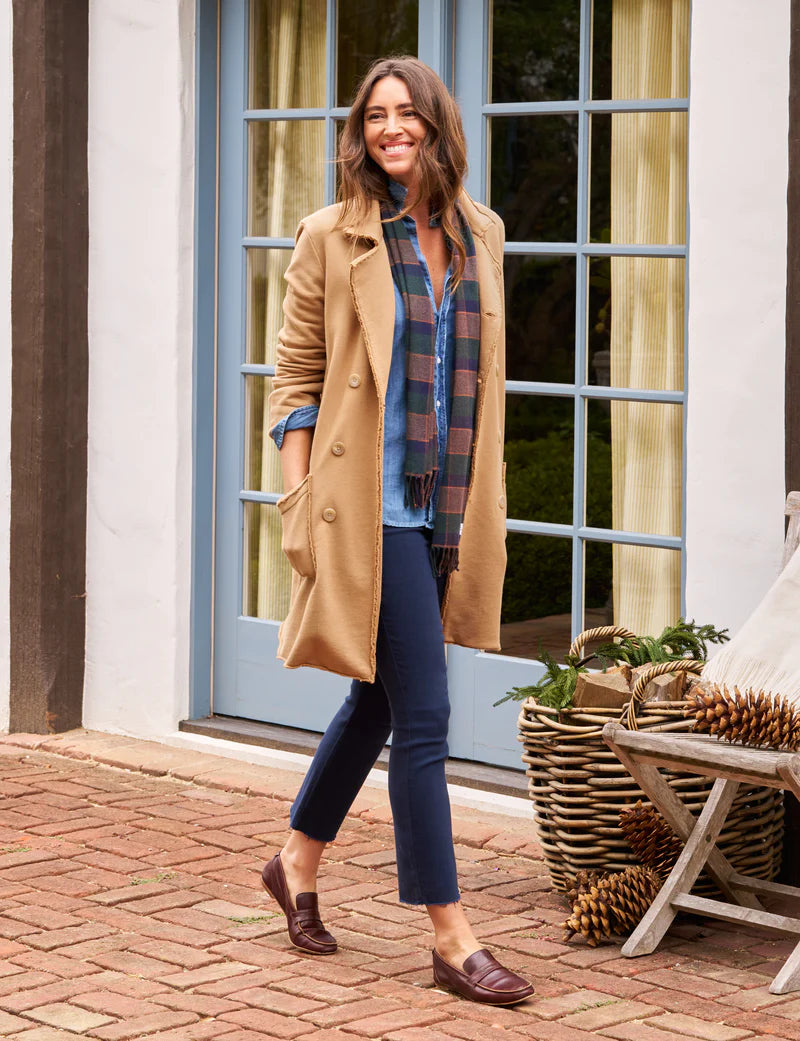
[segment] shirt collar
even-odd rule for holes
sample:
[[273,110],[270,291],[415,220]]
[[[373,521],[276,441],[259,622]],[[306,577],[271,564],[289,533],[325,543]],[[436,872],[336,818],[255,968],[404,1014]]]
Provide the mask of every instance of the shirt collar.
[[[408,192],[407,188],[389,177],[388,182],[388,187],[390,195],[393,200],[401,210],[405,206]],[[433,218],[428,222],[431,228],[439,227],[441,223],[439,219]],[[410,216],[408,216],[403,219],[414,223]]]

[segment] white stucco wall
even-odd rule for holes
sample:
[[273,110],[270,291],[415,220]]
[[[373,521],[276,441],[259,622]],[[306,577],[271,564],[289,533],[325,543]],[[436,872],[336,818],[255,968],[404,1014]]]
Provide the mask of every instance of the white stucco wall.
[[84,724],[89,728],[142,735],[165,734],[173,729],[188,707],[190,594],[192,341],[194,25],[194,0],[133,3],[128,0],[92,0],[90,9],[89,106],[90,267],[89,274],[89,440],[87,566],[87,631]]
[[690,266],[687,480],[687,613],[699,620],[737,628],[751,612],[778,572],[783,537],[785,330],[790,0],[695,0],[692,19],[689,164]]
[[9,619],[10,446],[11,382],[11,284],[13,144],[12,0],[1,0],[0,5],[0,731],[7,729],[9,718],[9,665],[10,643]]

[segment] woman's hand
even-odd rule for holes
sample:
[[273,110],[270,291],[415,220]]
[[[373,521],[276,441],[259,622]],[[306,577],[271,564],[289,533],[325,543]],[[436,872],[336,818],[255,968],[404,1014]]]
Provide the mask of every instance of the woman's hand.
[[309,473],[311,448],[314,431],[314,427],[306,427],[285,432],[280,454],[282,468],[284,491],[287,492],[298,485]]

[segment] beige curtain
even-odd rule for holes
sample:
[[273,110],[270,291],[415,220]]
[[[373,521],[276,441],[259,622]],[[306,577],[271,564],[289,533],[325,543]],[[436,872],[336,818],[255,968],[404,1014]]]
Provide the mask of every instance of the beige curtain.
[[[325,54],[326,0],[263,0],[253,3],[250,40],[251,104],[275,109],[322,107],[325,101]],[[323,205],[324,122],[320,120],[279,120],[250,125],[249,233],[277,237],[293,236],[300,219]],[[292,572],[281,550],[280,518],[275,507],[263,506],[253,508],[244,529],[246,572],[243,610],[250,616],[282,620],[288,609]],[[283,276],[291,256],[287,250],[251,251],[249,260],[248,361],[274,364],[278,331],[282,323]],[[283,491],[279,454],[269,436],[267,400],[271,381],[250,376],[246,404],[247,467],[251,487],[272,492]]]
[[[684,113],[629,113],[612,115],[611,182],[611,240],[616,243],[680,244],[685,241],[687,121]],[[684,315],[684,262],[679,259],[645,258],[612,258],[611,385],[621,387],[676,390],[683,387]],[[612,401],[612,504],[614,528],[630,531],[674,535],[681,533],[682,414],[680,405]],[[613,0],[612,97],[616,98],[686,97],[688,89],[689,0]],[[614,620],[642,634],[656,634],[680,615],[680,553],[671,550],[615,545],[613,553]]]

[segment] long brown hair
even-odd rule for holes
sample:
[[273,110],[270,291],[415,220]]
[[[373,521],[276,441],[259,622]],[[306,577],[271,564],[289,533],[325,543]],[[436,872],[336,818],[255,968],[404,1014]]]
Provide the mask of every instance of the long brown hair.
[[418,150],[417,190],[414,198],[407,197],[404,216],[425,198],[429,202],[431,217],[438,219],[455,252],[455,285],[461,280],[466,262],[466,248],[460,230],[460,222],[456,206],[466,168],[466,145],[458,107],[443,82],[429,66],[412,56],[394,56],[375,60],[361,82],[344,128],[339,149],[340,184],[338,196],[343,205],[340,224],[349,219],[359,222],[367,216],[372,200],[389,200],[387,176],[368,154],[363,133],[364,111],[375,84],[387,76],[397,77],[406,84],[414,106],[426,127],[427,133]]

